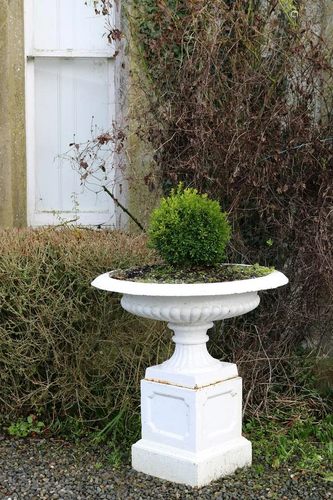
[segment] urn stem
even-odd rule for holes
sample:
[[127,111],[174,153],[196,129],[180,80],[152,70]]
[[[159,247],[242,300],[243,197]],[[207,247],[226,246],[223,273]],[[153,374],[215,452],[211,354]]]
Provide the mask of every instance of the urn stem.
[[194,373],[209,370],[213,370],[220,367],[221,363],[219,360],[213,358],[208,352],[206,343],[209,339],[206,331],[213,326],[213,322],[193,325],[189,324],[182,324],[168,323],[168,327],[174,331],[173,341],[176,345],[175,350],[171,358],[162,364],[162,369],[173,370],[184,373],[189,372]]

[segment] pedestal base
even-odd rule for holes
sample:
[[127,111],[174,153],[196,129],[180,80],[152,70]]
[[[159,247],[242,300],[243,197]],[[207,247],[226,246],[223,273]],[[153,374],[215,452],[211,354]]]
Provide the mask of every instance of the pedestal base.
[[142,379],[141,387],[142,439],[132,446],[132,467],[141,472],[161,478],[195,487],[201,487],[222,476],[233,473],[237,469],[251,464],[251,443],[241,436],[242,394],[242,382],[240,376],[197,389],[172,385]]
[[155,443],[142,439],[132,446],[132,466],[135,470],[170,481],[187,485],[193,487],[202,487],[223,476],[231,474],[238,468],[251,465],[252,459],[252,450],[251,443],[243,437],[239,437],[222,445],[197,453],[189,452],[176,448]]

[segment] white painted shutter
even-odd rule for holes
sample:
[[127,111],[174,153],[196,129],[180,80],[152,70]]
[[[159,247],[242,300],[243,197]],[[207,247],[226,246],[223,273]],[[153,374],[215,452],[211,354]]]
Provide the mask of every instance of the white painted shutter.
[[114,206],[109,197],[98,189],[98,183],[89,190],[81,186],[80,176],[72,167],[69,161],[60,157],[69,150],[69,143],[83,143],[109,129],[111,125],[115,108],[114,75],[114,61],[112,57],[112,48],[108,46],[105,34],[105,17],[95,15],[93,1],[85,3],[84,0],[28,0],[26,16],[27,32],[27,116],[28,156],[28,202],[29,224],[33,226],[58,223],[62,220],[71,220],[75,214],[73,206],[79,218],[78,223],[86,225],[105,224],[111,226],[115,225]]

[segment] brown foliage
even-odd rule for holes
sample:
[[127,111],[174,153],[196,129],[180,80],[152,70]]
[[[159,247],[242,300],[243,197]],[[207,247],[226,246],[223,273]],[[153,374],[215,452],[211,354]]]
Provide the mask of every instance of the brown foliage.
[[278,292],[266,295],[264,306],[251,316],[226,324],[221,350],[239,363],[245,376],[245,390],[254,406],[265,396],[266,387],[282,386],[288,375],[296,391],[298,374],[290,369],[289,361],[296,349],[307,344],[312,355],[321,355],[330,339],[333,321],[333,258],[332,235],[333,165],[332,80],[331,51],[322,38],[314,7],[303,1],[294,2],[298,12],[289,12],[285,4],[273,0],[265,2],[167,1],[156,4],[148,0],[135,0],[140,14],[132,19],[143,71],[148,78],[142,80],[143,90],[150,105],[150,113],[145,116],[142,125],[142,137],[149,130],[149,139],[156,147],[155,160],[166,192],[181,181],[218,200],[232,223],[234,235],[229,257],[231,261],[275,266],[289,277],[291,285]]

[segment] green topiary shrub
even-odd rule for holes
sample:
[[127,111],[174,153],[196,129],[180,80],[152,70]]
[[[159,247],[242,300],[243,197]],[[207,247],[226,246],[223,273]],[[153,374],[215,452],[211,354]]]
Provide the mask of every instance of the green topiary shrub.
[[176,190],[172,190],[170,196],[161,200],[160,206],[151,213],[148,244],[155,249],[167,263],[180,266],[211,265],[222,261],[225,256],[225,248],[230,238],[230,226],[226,218],[226,214],[221,212],[219,203],[208,199],[206,194],[201,195],[194,189],[190,188],[183,190],[181,183]]

